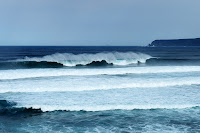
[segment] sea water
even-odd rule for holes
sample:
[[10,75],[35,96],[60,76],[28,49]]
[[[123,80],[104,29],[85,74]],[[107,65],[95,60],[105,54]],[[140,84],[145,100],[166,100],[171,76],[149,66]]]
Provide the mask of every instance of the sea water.
[[151,133],[164,132],[168,133],[171,132],[200,132],[200,47],[0,47],[0,132],[17,132],[21,133],[26,132],[60,132],[104,132],[147,132]]

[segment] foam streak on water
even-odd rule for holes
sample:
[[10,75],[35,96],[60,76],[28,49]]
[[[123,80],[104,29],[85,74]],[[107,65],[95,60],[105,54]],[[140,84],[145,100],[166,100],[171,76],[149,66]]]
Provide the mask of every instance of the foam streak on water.
[[81,110],[92,111],[112,110],[119,109],[127,110],[138,109],[177,109],[190,108],[199,106],[200,95],[200,91],[197,86],[193,85],[191,91],[190,86],[181,87],[183,86],[156,88],[137,88],[110,90],[83,91],[77,92],[36,92],[32,92],[13,93],[15,92],[9,93],[5,93],[2,95],[5,100],[18,102],[17,107],[27,107],[40,108],[44,111],[64,110],[77,111]]
[[31,79],[11,80],[5,80],[1,81],[0,88],[1,88],[0,92],[2,93],[9,92],[34,92],[55,91],[71,91],[102,90],[116,89],[127,88],[148,88],[178,86],[190,85],[197,84],[198,86],[200,79],[199,74],[195,75],[197,76],[191,76],[195,74],[193,73],[190,74],[186,73],[178,73],[174,75],[176,76],[170,77],[170,75],[164,74],[160,73],[162,74],[156,75],[155,74],[148,76],[149,75],[143,76],[136,75],[120,76],[111,76],[107,75],[93,76],[68,76],[60,77],[38,78]]
[[108,68],[104,69],[100,68],[95,68],[75,69],[30,69],[25,69],[11,70],[7,70],[1,71],[0,76],[0,80],[13,79],[33,78],[40,77],[50,77],[69,76],[79,76],[98,75],[117,75],[136,74],[143,74],[162,73],[173,73],[200,72],[200,66],[158,66],[150,67],[152,66],[148,67],[137,67],[117,68]]
[[[148,48],[138,49],[128,52],[129,48],[117,48],[126,52],[113,52],[114,50],[105,52],[92,47],[92,51],[85,52],[81,49],[69,47],[73,52],[56,50],[47,54],[40,52],[34,52],[28,55],[20,52],[15,53],[16,57],[9,57],[8,60],[4,59],[0,64],[0,95],[0,132],[96,132],[176,132],[198,132],[200,128],[199,110],[200,106],[200,57],[198,49],[193,50],[169,48]],[[190,52],[196,50],[196,53]],[[48,48],[53,50],[56,48]]]

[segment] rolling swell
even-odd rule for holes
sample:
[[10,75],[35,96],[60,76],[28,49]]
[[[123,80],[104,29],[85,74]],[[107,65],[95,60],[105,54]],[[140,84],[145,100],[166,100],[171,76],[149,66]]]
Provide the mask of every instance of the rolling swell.
[[68,67],[77,66],[96,66],[115,65],[124,66],[134,64],[138,64],[138,62],[143,63],[145,63],[147,59],[150,59],[151,57],[151,56],[146,54],[140,53],[128,52],[124,53],[120,52],[112,52],[108,53],[104,53],[90,54],[84,53],[86,54],[79,54],[77,55],[69,53],[59,53],[45,56],[41,57],[26,57],[23,59],[18,59],[14,61],[34,61],[39,62],[43,61],[50,62],[56,62]]
[[0,62],[0,69],[16,69],[31,68],[59,68],[63,67],[63,64],[62,64],[55,62],[51,62],[43,61],[39,62],[33,61],[22,61],[16,62],[12,61],[14,62]]
[[111,66],[114,64],[112,63],[108,63],[104,60],[100,61],[92,61],[92,62],[85,65],[79,64],[75,65],[78,66],[94,66],[92,67],[101,66]]
[[64,132],[72,132],[70,133],[77,132],[162,132],[199,132],[200,123],[198,115],[199,111],[199,107],[195,109],[168,110],[125,110],[103,111],[92,112],[82,111],[57,111],[51,112],[41,113],[41,115],[30,115],[30,118],[25,115],[25,119],[23,114],[16,117],[4,117],[0,119],[1,125],[0,131],[3,132]]
[[141,53],[128,52],[124,53],[118,52],[110,52],[110,53],[84,54],[79,54],[77,55],[69,53],[59,53],[45,56],[41,57],[25,57],[24,59],[20,59],[4,62],[0,62],[0,69],[13,69],[34,68],[55,68],[84,66],[91,67],[95,67],[102,66],[100,67],[109,66],[122,66],[135,65],[133,66],[145,65],[149,66],[153,65],[157,66],[162,65],[200,65],[200,59],[183,59],[185,58],[177,59],[176,57],[172,58],[167,58],[161,57],[163,58],[157,57],[152,57],[149,55]]
[[38,114],[42,113],[42,110],[40,109],[27,108],[23,107],[19,108],[13,107],[18,104],[14,102],[10,102],[6,100],[0,100],[0,115],[27,115]]
[[103,107],[99,107],[93,108],[91,107],[83,109],[76,108],[76,109],[72,107],[71,109],[67,107],[65,108],[64,108],[50,107],[49,109],[47,104],[46,107],[37,108],[35,107],[19,107],[15,106],[18,104],[16,102],[12,102],[5,100],[0,100],[0,115],[21,115],[34,114],[38,114],[48,112],[77,112],[82,111],[89,112],[94,111],[94,112],[114,110],[154,110],[171,109],[179,109],[196,108],[200,108],[200,105],[186,105],[168,106],[137,106],[131,105],[133,106],[122,105],[118,106],[120,105],[113,107],[115,106],[110,106],[106,107],[106,106],[102,108]]
[[[62,64],[57,62],[51,62],[43,61],[39,62],[33,61],[20,61],[18,62],[0,62],[0,69],[17,69],[32,68],[59,68],[66,67]],[[84,66],[93,67],[102,66],[100,67],[107,66],[111,66],[114,64],[112,63],[108,63],[104,60],[100,61],[92,61],[92,62],[85,65],[79,64],[75,65],[79,67]]]
[[[0,62],[0,69],[6,70],[7,69],[18,69],[37,68],[54,68],[73,67],[100,67],[113,66],[117,64],[114,62],[120,62],[120,61],[117,60],[112,62],[107,62],[106,60],[102,60],[100,61],[93,61],[86,63],[80,63],[82,62],[73,63],[71,60],[72,64],[76,64],[74,66],[68,65],[65,64],[69,61],[66,61],[65,62],[66,63],[61,62],[41,61],[20,61]],[[126,66],[130,65],[139,66],[142,64],[142,66],[147,65],[145,66],[150,66],[171,65],[200,65],[200,60],[196,59],[168,59],[154,58],[150,58],[145,61],[145,63],[143,63],[139,61],[135,62],[135,63],[127,61],[126,60],[122,61],[121,62],[126,62],[124,63],[118,64],[118,66]]]
[[169,65],[167,66],[172,65],[200,65],[200,59],[181,59],[171,58],[173,59],[165,58],[151,58],[147,60],[146,61],[146,65]]
[[0,132],[63,132],[98,132],[136,132],[161,132],[159,131],[168,132],[199,132],[200,123],[198,115],[199,113],[199,107],[184,108],[178,109],[144,109],[122,110],[118,109],[118,110],[92,111],[83,111],[85,110],[75,111],[59,110],[43,112],[42,113],[41,109],[25,108],[24,107],[18,108],[13,107],[14,103],[9,102],[5,100],[0,100],[0,107],[4,107],[0,109]]

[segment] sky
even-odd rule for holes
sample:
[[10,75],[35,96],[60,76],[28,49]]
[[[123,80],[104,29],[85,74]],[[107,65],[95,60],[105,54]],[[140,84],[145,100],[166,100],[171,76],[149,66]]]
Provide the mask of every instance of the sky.
[[125,46],[145,46],[157,39],[169,39],[192,38],[196,38],[200,37],[200,0],[0,0],[0,45],[25,45],[30,46],[34,45],[77,46],[118,46],[116,45]]

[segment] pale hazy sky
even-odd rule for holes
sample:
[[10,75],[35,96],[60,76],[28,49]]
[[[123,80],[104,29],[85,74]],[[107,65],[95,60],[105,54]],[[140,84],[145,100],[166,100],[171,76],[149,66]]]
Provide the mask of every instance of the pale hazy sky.
[[200,37],[200,0],[0,0],[0,45],[80,45],[134,45],[132,46],[141,45],[146,45],[156,39],[188,38],[195,38]]

